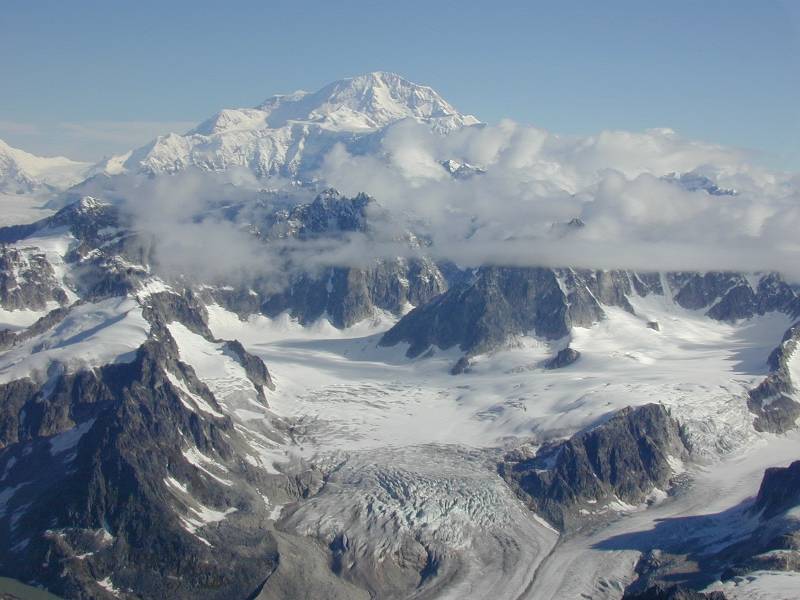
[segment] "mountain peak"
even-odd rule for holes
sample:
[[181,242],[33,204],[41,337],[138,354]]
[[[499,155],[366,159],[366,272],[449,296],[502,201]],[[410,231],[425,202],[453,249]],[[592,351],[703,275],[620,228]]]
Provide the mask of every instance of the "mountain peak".
[[74,161],[64,157],[40,157],[11,146],[0,138],[0,191],[15,192],[28,192],[43,186],[48,186],[56,188],[64,188],[77,182],[84,176],[90,164]]
[[406,118],[410,118],[439,125],[438,129],[448,131],[465,125],[478,124],[478,120],[471,115],[463,115],[459,112],[430,87],[414,83],[393,72],[377,71],[333,82],[314,93],[299,92],[289,95],[272,96],[256,108],[266,113],[266,121],[269,126],[275,128],[286,125],[290,120],[316,123],[328,129],[339,130],[354,130],[377,129]]
[[438,134],[446,134],[455,130],[480,123],[474,116],[460,113],[431,87],[414,83],[394,73],[377,71],[333,82],[313,93],[299,91],[289,94],[273,96],[254,108],[224,109],[184,135],[162,136],[124,157],[115,157],[100,164],[98,169],[107,173],[136,172],[154,173],[175,172],[191,166],[219,172],[234,166],[249,168],[258,178],[277,174],[294,178],[318,168],[324,155],[337,143],[343,143],[349,148],[369,146],[375,135],[391,124],[407,119],[414,120]]

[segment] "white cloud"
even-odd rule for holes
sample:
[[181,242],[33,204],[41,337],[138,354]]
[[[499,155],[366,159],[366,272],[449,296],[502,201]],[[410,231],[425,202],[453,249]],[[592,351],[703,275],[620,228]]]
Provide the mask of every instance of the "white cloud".
[[[376,219],[370,237],[357,234],[312,243],[288,241],[265,246],[250,234],[263,212],[228,221],[217,209],[221,203],[254,200],[260,187],[281,187],[282,181],[258,181],[246,170],[232,170],[220,175],[191,172],[156,179],[122,178],[115,193],[126,197],[139,226],[157,239],[159,267],[173,275],[191,275],[219,281],[259,279],[263,285],[276,290],[285,284],[287,273],[333,265],[362,266],[375,259],[414,255],[420,251],[398,242],[398,230],[409,225],[432,243],[423,251],[436,259],[448,259],[466,267],[487,264],[651,270],[777,270],[800,282],[800,177],[754,167],[739,150],[684,139],[668,129],[636,133],[612,131],[585,138],[567,137],[505,121],[496,126],[468,128],[441,138],[412,122],[401,123],[386,132],[380,153],[351,156],[343,146],[335,146],[326,156],[317,176],[350,196],[366,191],[392,216],[387,220]],[[664,175],[691,171],[706,176],[723,188],[736,188],[737,195],[712,195],[702,190],[690,191]],[[487,172],[467,179],[452,178],[439,162],[449,158],[479,166]],[[586,227],[570,228],[562,225],[579,217]],[[300,197],[309,200],[307,189]]]
[[[351,156],[340,146],[330,153],[319,173],[322,179],[350,194],[364,190],[397,214],[412,214],[425,219],[436,256],[472,265],[490,262],[506,264],[652,269],[720,269],[779,270],[800,277],[796,237],[800,220],[800,188],[797,176],[769,171],[749,164],[747,155],[739,150],[686,139],[666,128],[642,132],[606,131],[587,138],[569,138],[506,121],[497,126],[465,129],[443,138],[435,138],[419,125],[403,124],[387,134],[383,146],[386,158]],[[702,190],[692,191],[662,177],[670,173],[691,172],[709,177],[721,187],[737,189],[737,195],[711,195]],[[455,158],[485,168],[488,172],[462,181],[443,176],[438,161]],[[587,226],[566,236],[554,234],[553,225],[579,217]]]

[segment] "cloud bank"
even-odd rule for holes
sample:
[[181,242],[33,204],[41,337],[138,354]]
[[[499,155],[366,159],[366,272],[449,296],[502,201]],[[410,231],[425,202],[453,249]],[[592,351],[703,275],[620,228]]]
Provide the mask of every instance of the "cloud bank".
[[[422,219],[433,242],[432,253],[465,264],[508,264],[668,270],[778,270],[800,279],[798,238],[800,213],[800,178],[795,174],[777,173],[752,165],[743,151],[685,139],[667,128],[637,133],[610,130],[588,138],[565,137],[507,121],[494,127],[466,128],[444,138],[430,134],[423,126],[409,122],[400,123],[385,135],[382,156],[352,156],[339,146],[329,153],[321,170],[321,179],[350,194],[363,190],[393,212],[414,215]],[[703,189],[690,189],[667,175],[689,173],[736,194],[715,195]],[[464,179],[452,178],[439,164],[449,159],[481,167],[486,172]],[[577,218],[585,227],[558,227]]]
[[[156,236],[159,266],[171,275],[189,275],[213,281],[258,280],[270,288],[280,288],[294,271],[313,271],[326,266],[365,266],[376,259],[423,255],[464,266],[495,265],[633,269],[643,271],[696,270],[779,271],[791,280],[800,282],[800,176],[755,167],[743,151],[685,139],[667,128],[642,132],[606,131],[591,137],[566,137],[506,120],[495,126],[469,127],[443,137],[410,120],[387,128],[378,154],[352,154],[339,144],[326,155],[317,174],[316,190],[329,185],[352,197],[362,191],[374,197],[381,208],[373,216],[370,234],[351,234],[309,242],[274,240],[266,244],[255,236],[278,196],[285,205],[310,201],[315,191],[283,180],[259,180],[243,169],[214,173],[193,172],[114,184],[138,227]],[[708,188],[686,186],[671,173],[689,173]],[[425,243],[419,248],[401,240],[404,228],[415,232]],[[441,163],[450,160],[464,167],[455,178]],[[708,193],[720,188],[736,193]]]

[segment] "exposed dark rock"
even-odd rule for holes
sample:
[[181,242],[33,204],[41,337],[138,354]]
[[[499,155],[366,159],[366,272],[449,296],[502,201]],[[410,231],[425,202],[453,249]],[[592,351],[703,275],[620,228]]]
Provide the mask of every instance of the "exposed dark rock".
[[664,290],[660,273],[650,273],[638,272],[630,274],[631,284],[638,295],[644,297],[650,294],[664,295]]
[[159,292],[149,296],[143,308],[143,316],[155,327],[160,328],[172,322],[178,322],[194,333],[212,342],[223,342],[223,350],[227,353],[243,367],[247,376],[253,384],[260,400],[265,404],[267,403],[264,388],[274,390],[275,388],[267,367],[260,358],[249,353],[238,340],[219,340],[214,337],[208,326],[208,315],[205,307],[196,295],[189,289],[180,294],[172,292]]
[[[305,325],[325,316],[337,327],[347,327],[374,314],[376,308],[400,315],[408,305],[421,305],[446,289],[446,281],[434,263],[425,257],[411,259],[375,260],[361,266],[339,266],[313,271],[300,270],[300,274],[293,277],[284,291],[270,294],[262,298],[261,311],[269,317],[287,311]],[[351,199],[342,196],[334,190],[326,190],[311,203],[270,214],[260,236],[269,243],[290,238],[305,241],[320,239],[340,239],[344,236],[354,234],[370,237],[375,234],[370,225],[370,218],[384,219],[380,208],[374,200],[362,194]],[[255,302],[248,289],[247,296],[241,292],[222,294],[225,305],[241,315]],[[408,231],[397,231],[397,239],[388,240],[418,248],[421,243]],[[261,297],[260,292],[254,291],[255,297]]]
[[738,577],[746,577],[754,571],[789,571],[800,572],[800,552],[796,551],[787,551],[769,552],[758,554],[736,563],[723,571],[720,578],[725,581]]
[[[70,267],[70,285],[83,299],[100,299],[112,296],[121,296],[135,291],[143,281],[151,276],[149,266],[153,261],[153,239],[141,237],[130,230],[130,219],[121,213],[116,206],[104,203],[90,197],[84,197],[60,210],[54,215],[29,225],[0,228],[0,240],[7,242],[21,242],[27,237],[38,232],[53,234],[67,229],[75,239],[63,259]],[[63,299],[53,298],[63,305],[66,301],[66,295]],[[60,289],[64,282],[57,282],[56,287]],[[47,273],[45,268],[41,273]]]
[[708,177],[692,171],[679,174],[671,173],[662,178],[666,181],[677,184],[688,191],[704,191],[710,195],[719,196],[732,196],[737,194],[736,190],[728,188],[720,188]]
[[86,196],[78,199],[61,209],[53,215],[29,224],[0,227],[0,243],[16,243],[39,231],[67,228],[78,240],[96,240],[100,237],[99,232],[110,227],[115,227],[119,225],[119,213],[116,207],[110,204],[99,201],[91,197]]
[[464,373],[469,372],[471,364],[469,359],[465,356],[462,356],[454,365],[451,369],[450,373],[453,375],[458,375]]
[[563,368],[572,364],[578,360],[580,356],[580,352],[568,347],[559,351],[556,356],[544,362],[544,368],[549,369],[556,369]]
[[670,288],[675,292],[674,299],[681,307],[692,310],[708,308],[736,286],[748,285],[746,280],[740,274],[720,272],[696,273],[677,272],[668,274],[667,277]]
[[417,356],[433,345],[444,349],[456,346],[469,355],[493,350],[507,343],[516,336],[530,334],[549,339],[564,337],[573,326],[589,327],[606,317],[604,307],[615,306],[633,313],[630,297],[666,293],[662,282],[665,278],[674,301],[684,308],[692,310],[706,310],[710,318],[730,321],[747,318],[773,311],[795,314],[800,310],[800,302],[796,293],[775,273],[762,276],[754,291],[746,277],[737,273],[712,272],[703,274],[680,272],[666,274],[607,271],[505,267],[482,267],[473,272],[471,277],[458,281],[446,292],[408,314],[382,338],[381,345],[394,345],[402,341],[410,344],[408,356]]
[[546,445],[532,458],[510,453],[499,466],[499,472],[534,511],[562,530],[573,528],[581,522],[580,508],[589,511],[608,504],[618,499],[631,504],[640,504],[654,488],[667,489],[673,476],[668,457],[687,458],[688,452],[679,426],[662,405],[650,404],[639,407],[623,409],[595,428],[577,434],[568,440]]
[[453,286],[444,294],[408,314],[383,337],[380,344],[390,346],[402,342],[410,343],[409,356],[416,356],[432,345],[445,349],[456,346],[469,355],[493,350],[505,344],[515,336],[533,334],[546,339],[557,339],[567,335],[572,326],[588,327],[606,317],[602,306],[616,306],[634,312],[627,297],[632,291],[631,279],[627,273],[619,271],[591,271],[587,270],[504,267],[482,267],[469,279]]
[[753,510],[758,511],[762,519],[769,519],[785,511],[800,505],[800,459],[785,467],[770,468],[765,471]]
[[432,345],[445,349],[458,345],[461,350],[470,355],[493,349],[505,343],[509,337],[532,332],[544,338],[556,339],[568,334],[566,319],[567,306],[564,295],[553,272],[549,269],[486,267],[479,270],[472,283],[459,285],[410,312],[382,337],[381,345],[391,346],[403,341],[410,344],[407,354],[412,357],[419,355]]
[[19,379],[0,385],[0,448],[13,444],[25,438],[25,430],[38,429],[31,426],[25,428],[21,422],[22,409],[29,402],[33,401],[38,390],[38,386],[30,379]]
[[795,428],[800,417],[800,404],[784,393],[776,392],[777,387],[773,387],[774,379],[769,377],[749,394],[748,407],[756,416],[753,423],[754,427],[757,431],[777,433],[783,433]]
[[747,282],[736,286],[727,291],[720,301],[710,308],[708,312],[708,316],[714,319],[724,321],[731,321],[748,318],[753,316],[757,309],[756,295]]
[[754,426],[757,430],[778,433],[782,433],[795,428],[800,417],[800,402],[795,401],[794,396],[797,392],[797,382],[792,381],[788,362],[794,353],[798,351],[798,345],[800,341],[800,323],[795,323],[785,334],[781,343],[770,355],[768,362],[771,372],[757,387],[749,392],[748,401],[748,408],[756,415]]
[[[219,408],[211,392],[195,376],[191,368],[179,362],[176,347],[167,329],[154,326],[154,336],[141,347],[134,361],[60,377],[53,392],[45,396],[28,379],[5,385],[4,418],[13,406],[18,407],[16,422],[15,442],[0,453],[0,461],[8,472],[4,484],[16,489],[7,502],[12,512],[25,508],[12,530],[8,515],[0,521],[0,571],[46,583],[51,590],[66,597],[93,598],[112,597],[95,582],[111,574],[114,585],[122,590],[131,589],[141,598],[225,598],[250,596],[263,582],[277,562],[276,544],[263,525],[266,516],[262,494],[290,486],[286,476],[266,475],[239,459],[246,446],[228,418],[216,418],[187,409],[167,371],[210,405]],[[184,525],[195,518],[195,503],[232,514],[218,526],[204,529],[202,541]],[[219,474],[236,485],[226,485],[189,462],[183,453],[187,444],[226,469]],[[187,487],[187,495],[166,482],[170,476]],[[68,437],[53,443],[55,432]],[[30,481],[31,473],[42,473],[41,477]],[[31,416],[36,403],[44,407]],[[8,469],[10,452],[16,462]]]
[[768,312],[778,311],[783,312],[795,318],[800,317],[800,299],[791,286],[781,279],[780,275],[776,273],[770,273],[761,277],[758,284],[756,297],[757,307],[756,314],[764,314]]
[[264,388],[275,390],[275,386],[272,380],[267,367],[262,360],[258,357],[249,353],[237,339],[230,341],[225,341],[223,346],[226,352],[231,354],[243,367],[248,378],[253,384],[261,400],[266,403]]
[[726,596],[721,592],[710,592],[706,593],[700,592],[678,585],[668,585],[657,584],[645,590],[637,592],[625,593],[622,600],[725,600]]
[[[636,566],[637,580],[628,587],[629,594],[640,593],[655,585],[665,587],[677,583],[693,588],[702,588],[717,579],[724,581],[739,577],[749,577],[752,572],[764,570],[779,571],[800,571],[800,521],[786,515],[788,511],[800,505],[800,460],[787,467],[766,469],[757,498],[713,515],[682,517],[664,520],[656,529],[667,529],[658,533],[650,532],[644,542],[647,546]],[[652,540],[660,540],[663,546],[652,548]]]
[[302,275],[294,280],[287,291],[269,296],[261,307],[264,314],[273,317],[287,310],[303,324],[309,324],[324,316],[328,317],[333,325],[340,328],[349,326],[374,314],[376,308],[399,314],[410,304],[423,304],[445,290],[445,281],[433,263],[422,260],[398,260],[394,261],[376,261],[371,268],[330,268],[320,276]]
[[301,239],[308,239],[316,236],[329,234],[333,231],[344,232],[365,231],[367,227],[367,215],[369,208],[376,208],[376,202],[363,193],[351,199],[345,198],[335,190],[329,189],[319,194],[312,203],[297,206],[290,213],[287,221],[290,225],[296,227],[296,235]]
[[22,309],[43,310],[49,302],[54,301],[62,305],[69,302],[60,282],[56,279],[54,269],[43,253],[34,248],[15,248],[3,246],[0,249],[0,306],[9,310]]
[[65,318],[73,307],[81,303],[81,301],[79,301],[69,307],[64,306],[54,309],[38,319],[33,324],[26,328],[16,332],[8,330],[3,330],[0,334],[0,350],[16,345],[43,333],[53,328]]
[[[562,269],[557,272],[568,289],[582,289],[589,293],[595,302],[606,306],[616,306],[624,309],[629,312],[633,313],[633,309],[627,297],[633,292],[629,274],[623,271]],[[573,313],[575,302],[568,296],[570,307],[570,315],[573,325],[589,326],[595,321],[583,322]],[[581,298],[583,302],[590,302],[585,296]],[[600,319],[603,315],[601,308]]]
[[679,272],[667,274],[667,278],[674,295],[674,300],[682,307],[694,310],[707,309],[707,315],[717,320],[731,321],[748,318],[772,311],[780,311],[792,315],[797,315],[800,305],[797,295],[786,282],[782,280],[778,274],[770,273],[762,276],[754,291],[750,282],[742,274],[727,272],[710,272],[704,274]]
[[484,169],[466,163],[453,160],[444,160],[439,162],[451,176],[456,179],[467,179],[476,175],[480,175],[486,172]]
[[160,292],[150,295],[143,306],[143,316],[151,323],[160,323],[167,324],[174,321],[180,322],[191,331],[211,341],[215,338],[208,327],[208,315],[206,309],[193,292],[187,290],[181,294],[170,292]]
[[660,324],[656,321],[648,321],[646,325],[649,329],[651,329],[655,331],[660,331]]

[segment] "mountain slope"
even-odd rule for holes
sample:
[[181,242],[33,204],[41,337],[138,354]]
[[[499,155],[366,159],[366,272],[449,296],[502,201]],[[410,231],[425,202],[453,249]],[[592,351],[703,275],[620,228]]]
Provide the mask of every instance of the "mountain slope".
[[[184,135],[170,135],[105,164],[107,172],[59,194],[48,212],[0,229],[0,571],[72,598],[131,599],[307,598],[407,600],[579,598],[619,600],[630,583],[659,584],[662,561],[651,549],[682,551],[708,582],[724,567],[742,573],[786,563],[796,571],[797,467],[770,475],[756,503],[743,504],[764,468],[796,460],[800,409],[800,291],[790,278],[744,261],[688,272],[672,263],[627,265],[575,260],[611,220],[614,244],[653,206],[626,198],[624,176],[560,178],[560,162],[545,170],[511,150],[509,168],[453,149],[465,139],[482,145],[497,132],[458,112],[432,90],[384,72],[334,82],[317,92],[272,97],[255,108],[223,111]],[[730,213],[730,226],[753,197],[747,186],[665,163],[649,164],[635,194],[663,205],[709,210],[697,223],[703,235],[719,214]],[[381,177],[416,162],[420,155],[397,150],[406,135],[436,147],[422,162],[425,172],[448,187],[445,213],[427,210],[437,196],[412,167],[410,188],[392,176],[370,196],[357,166]],[[338,168],[343,195],[315,170],[337,143],[353,155]],[[541,133],[503,125],[495,146],[502,155],[512,137],[540,149]],[[525,247],[523,263],[489,251],[499,238]],[[542,239],[560,250],[552,261],[535,252]],[[750,538],[763,557],[730,547]],[[240,177],[236,167],[291,182]],[[698,521],[711,535],[686,535]],[[559,210],[519,210],[543,202]],[[573,145],[551,138],[563,156]],[[505,203],[520,194],[524,204]]]
[[414,84],[393,73],[377,72],[335,82],[314,93],[299,92],[271,97],[255,108],[223,110],[184,135],[171,134],[163,136],[123,157],[114,157],[99,166],[108,173],[170,173],[193,167],[211,171],[220,171],[235,167],[247,167],[259,177],[271,175],[298,177],[319,166],[322,156],[336,144],[341,143],[356,153],[372,147],[384,128],[403,119],[411,119],[427,126],[434,132],[443,133],[480,123],[475,117],[459,113],[430,87]]
[[23,192],[29,192],[43,188],[51,188],[62,189],[80,181],[85,177],[91,165],[87,163],[79,162],[62,157],[40,157],[12,147],[0,139],[0,192],[16,193]]

